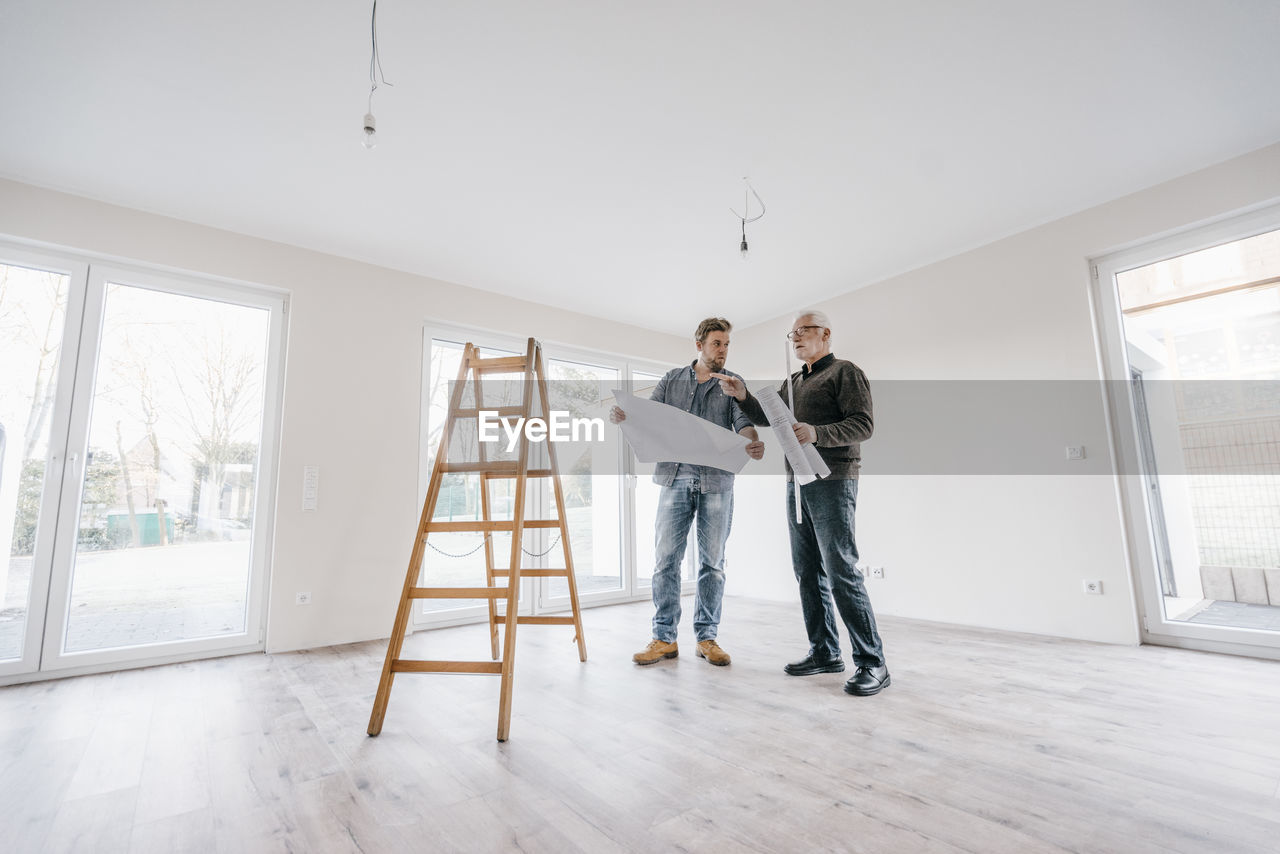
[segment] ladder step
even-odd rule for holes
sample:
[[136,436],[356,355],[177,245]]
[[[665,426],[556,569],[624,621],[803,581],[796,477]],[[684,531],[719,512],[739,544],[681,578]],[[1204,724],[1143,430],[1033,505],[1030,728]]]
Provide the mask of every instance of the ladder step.
[[525,415],[525,408],[521,405],[510,405],[508,406],[489,406],[481,408],[461,408],[451,411],[456,418],[478,418],[481,411],[490,412],[496,412],[498,417],[521,416]]
[[517,624],[522,625],[528,624],[533,625],[574,625],[574,618],[571,616],[517,616]]
[[506,357],[476,358],[468,359],[468,368],[481,372],[493,372],[497,371],[510,372],[514,370],[524,371],[526,367],[526,357],[522,356]]
[[[567,577],[569,573],[567,569],[563,568],[559,569],[527,569],[521,568],[520,573],[521,577]],[[511,573],[511,569],[493,569],[492,574],[496,577],[508,577]]]
[[[432,521],[427,523],[426,529],[428,533],[435,532],[471,532],[494,531],[512,531],[515,523],[511,520],[477,520],[455,521]],[[529,527],[527,521],[524,526]]]
[[[518,473],[514,471],[510,472],[504,471],[487,471],[482,473],[482,478],[489,479],[509,479],[517,477]],[[526,471],[528,477],[551,477],[555,473],[550,469],[530,469]]]
[[395,659],[392,664],[391,672],[456,673],[500,674],[502,670],[502,662],[484,661],[444,661]]
[[518,461],[505,461],[469,462],[442,462],[439,467],[443,473],[480,473],[493,472],[512,477],[518,476]]
[[414,587],[410,589],[409,598],[416,599],[440,599],[507,598],[508,592],[508,587]]
[[[495,531],[514,531],[514,520],[470,520],[468,521],[429,521],[426,526],[427,535],[434,532],[472,532]],[[523,521],[524,529],[539,528],[558,528],[561,524],[559,519],[537,519]]]

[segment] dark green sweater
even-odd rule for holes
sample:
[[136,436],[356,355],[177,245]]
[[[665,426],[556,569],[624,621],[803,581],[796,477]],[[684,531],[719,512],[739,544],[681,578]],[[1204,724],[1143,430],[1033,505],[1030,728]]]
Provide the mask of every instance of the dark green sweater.
[[[806,365],[792,376],[795,398],[793,413],[797,421],[814,425],[817,436],[815,444],[820,455],[831,469],[828,479],[856,479],[860,469],[860,443],[870,438],[873,432],[872,401],[869,382],[864,372],[851,362],[837,359],[829,353],[810,366]],[[748,391],[747,399],[740,404],[742,410],[755,425],[762,426],[769,424],[757,399]],[[778,391],[785,405],[788,401],[787,382],[783,382]],[[791,465],[787,463],[787,476],[791,480]]]

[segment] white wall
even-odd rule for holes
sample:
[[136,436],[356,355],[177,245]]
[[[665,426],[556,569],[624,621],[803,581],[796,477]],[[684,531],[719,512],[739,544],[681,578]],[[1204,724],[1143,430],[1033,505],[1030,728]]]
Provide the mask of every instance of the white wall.
[[[291,293],[272,590],[269,601],[268,650],[277,651],[387,636],[418,520],[417,494],[423,322],[428,319],[474,325],[513,334],[676,363],[690,350],[687,340],[450,284],[12,182],[0,181],[0,235],[286,289]],[[318,512],[301,513],[302,466],[317,465],[322,469]],[[314,604],[302,608],[293,604],[296,591],[311,591]]]
[[[1107,431],[1100,405],[1070,413],[1070,424],[1039,423],[1031,433],[1002,435],[1024,455],[1044,454],[1039,475],[865,476],[861,485],[857,525],[864,562],[887,567],[885,580],[869,582],[873,602],[880,613],[1110,642],[1136,643],[1138,623],[1114,478],[1106,473]],[[834,352],[863,366],[872,381],[873,394],[889,380],[1095,380],[1100,376],[1089,298],[1089,258],[1280,197],[1280,145],[1275,145],[821,303],[835,324]],[[794,600],[781,496],[783,487],[777,478],[743,478],[730,554],[751,554],[735,563],[732,593]],[[781,377],[781,337],[791,323],[788,315],[734,333],[735,369],[760,379]],[[864,460],[872,466],[879,446],[900,453],[903,444],[893,430],[930,432],[896,412],[877,409],[878,435],[864,445]],[[1065,468],[1064,445],[1086,444],[1090,460],[1078,469]],[[1086,578],[1102,579],[1105,596],[1085,596],[1080,582]]]

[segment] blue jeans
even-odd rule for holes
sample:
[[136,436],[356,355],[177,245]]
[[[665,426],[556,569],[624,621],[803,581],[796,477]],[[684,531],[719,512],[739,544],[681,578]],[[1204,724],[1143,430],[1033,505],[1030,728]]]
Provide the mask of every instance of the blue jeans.
[[803,616],[810,643],[810,653],[816,660],[827,661],[840,659],[839,641],[832,598],[849,634],[853,648],[853,660],[856,666],[881,666],[885,664],[882,645],[862,576],[856,565],[859,556],[856,545],[854,521],[858,483],[856,479],[821,479],[801,487],[802,521],[795,521],[794,499],[795,482],[788,482],[786,507],[794,571],[798,582]]
[[656,565],[652,580],[652,593],[655,610],[653,621],[653,637],[667,643],[675,642],[681,613],[681,570],[688,534],[695,516],[697,520],[697,538],[700,566],[697,578],[694,624],[696,638],[700,641],[717,638],[724,584],[724,552],[732,521],[733,492],[700,493],[699,480],[679,478],[661,489],[656,516],[655,537]]

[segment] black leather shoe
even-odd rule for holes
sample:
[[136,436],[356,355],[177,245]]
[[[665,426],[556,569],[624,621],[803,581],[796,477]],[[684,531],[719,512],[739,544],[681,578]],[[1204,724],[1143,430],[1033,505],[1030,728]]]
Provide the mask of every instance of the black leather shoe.
[[839,659],[825,661],[817,661],[811,654],[802,660],[785,665],[784,670],[788,675],[799,676],[804,676],[822,673],[836,673],[843,672],[845,668],[844,662]]
[[849,694],[860,696],[868,696],[876,694],[890,685],[891,680],[886,665],[877,667],[859,666],[854,675],[844,684],[844,691]]

